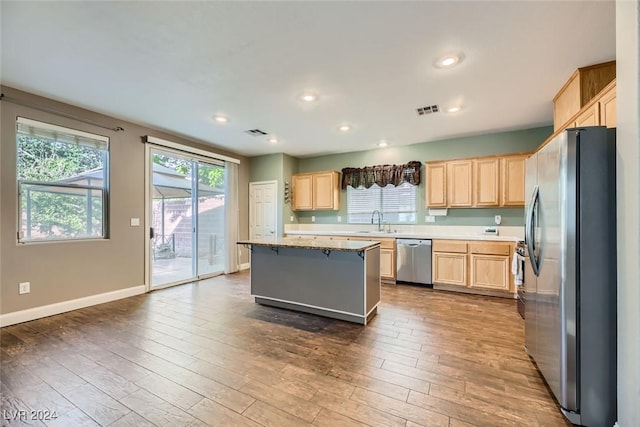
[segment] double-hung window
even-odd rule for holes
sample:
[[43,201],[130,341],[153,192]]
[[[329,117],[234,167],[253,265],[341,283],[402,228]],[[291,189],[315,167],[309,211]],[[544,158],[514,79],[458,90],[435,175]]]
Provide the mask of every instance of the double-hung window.
[[377,210],[381,212],[383,221],[388,223],[399,224],[414,224],[417,220],[417,186],[405,182],[397,187],[389,183],[385,188],[374,184],[368,189],[362,187],[356,188],[347,185],[347,199],[348,223],[370,223],[373,211]]
[[18,241],[22,243],[42,241],[85,239],[103,239],[108,237],[107,225],[109,144],[108,137],[18,117],[17,122],[17,176],[19,200],[18,219]]

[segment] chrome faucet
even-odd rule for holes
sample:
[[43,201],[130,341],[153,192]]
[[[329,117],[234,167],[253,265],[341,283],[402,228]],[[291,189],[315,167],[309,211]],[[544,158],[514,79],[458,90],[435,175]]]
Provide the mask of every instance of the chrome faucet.
[[381,224],[382,215],[379,210],[374,210],[372,213],[371,220],[371,224],[374,224],[374,216],[377,212],[378,217],[377,215],[378,232],[382,231]]

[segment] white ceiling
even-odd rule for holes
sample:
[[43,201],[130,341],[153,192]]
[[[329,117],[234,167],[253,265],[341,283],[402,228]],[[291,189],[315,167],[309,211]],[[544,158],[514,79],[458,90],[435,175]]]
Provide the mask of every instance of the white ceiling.
[[[320,154],[373,149],[382,138],[396,146],[447,138],[552,124],[552,98],[576,68],[615,59],[615,1],[524,1],[322,2],[15,2],[1,1],[1,84],[224,147],[240,154],[253,155],[282,152],[301,157]],[[435,103],[443,108],[460,102],[465,108],[455,115],[442,112],[419,117],[414,109]],[[436,58],[450,52],[464,53],[464,60],[454,69],[444,70],[432,66]],[[281,139],[275,145],[243,131],[258,128]],[[307,89],[316,92],[320,99],[311,105],[300,102],[299,95]],[[224,126],[211,119],[217,112],[230,117]],[[336,128],[345,121],[355,128],[345,135]]]

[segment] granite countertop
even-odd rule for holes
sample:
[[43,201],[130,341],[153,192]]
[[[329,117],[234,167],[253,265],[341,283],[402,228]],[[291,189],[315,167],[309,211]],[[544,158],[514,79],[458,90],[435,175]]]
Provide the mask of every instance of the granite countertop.
[[455,240],[469,240],[519,242],[523,239],[513,236],[508,236],[476,234],[451,234],[427,233],[387,232],[365,231],[367,232],[357,231],[353,232],[349,231],[306,231],[297,230],[295,231],[287,231],[286,235],[292,235],[302,236],[307,235],[330,236],[341,236],[370,237],[373,241],[377,238],[401,238]]
[[339,251],[361,251],[375,247],[380,245],[380,241],[367,241],[333,240],[294,238],[280,238],[273,240],[260,239],[248,240],[240,240],[236,244],[272,247],[281,247],[307,249],[311,249]]

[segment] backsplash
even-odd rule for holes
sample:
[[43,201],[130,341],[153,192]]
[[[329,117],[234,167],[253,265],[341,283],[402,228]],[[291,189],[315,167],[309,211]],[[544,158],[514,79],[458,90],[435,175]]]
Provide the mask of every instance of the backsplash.
[[[447,235],[455,235],[459,236],[464,235],[472,236],[483,235],[484,226],[456,226],[452,225],[448,226],[430,225],[392,225],[391,230],[396,233],[418,234],[447,237]],[[339,231],[345,232],[348,231],[356,232],[361,231],[377,231],[377,225],[363,224],[316,224],[287,224],[284,228],[285,233],[295,231],[312,231],[320,233],[324,232]],[[514,237],[522,240],[524,237],[524,227],[504,226],[497,226],[499,232],[499,236],[506,237]],[[391,238],[394,235],[390,234]]]
[[[428,215],[428,209],[422,208],[418,210],[418,220],[416,226],[423,225],[456,226],[491,226],[495,225],[494,219],[495,215],[500,215],[502,218],[501,226],[519,227],[524,225],[524,208],[466,208],[448,209],[446,216],[436,216],[436,223],[426,223],[424,215]],[[299,211],[294,214],[294,222],[301,224],[347,224],[347,214],[343,208],[339,211]],[[360,226],[359,224],[351,224],[349,225]],[[312,217],[315,217],[315,222],[312,221]]]

